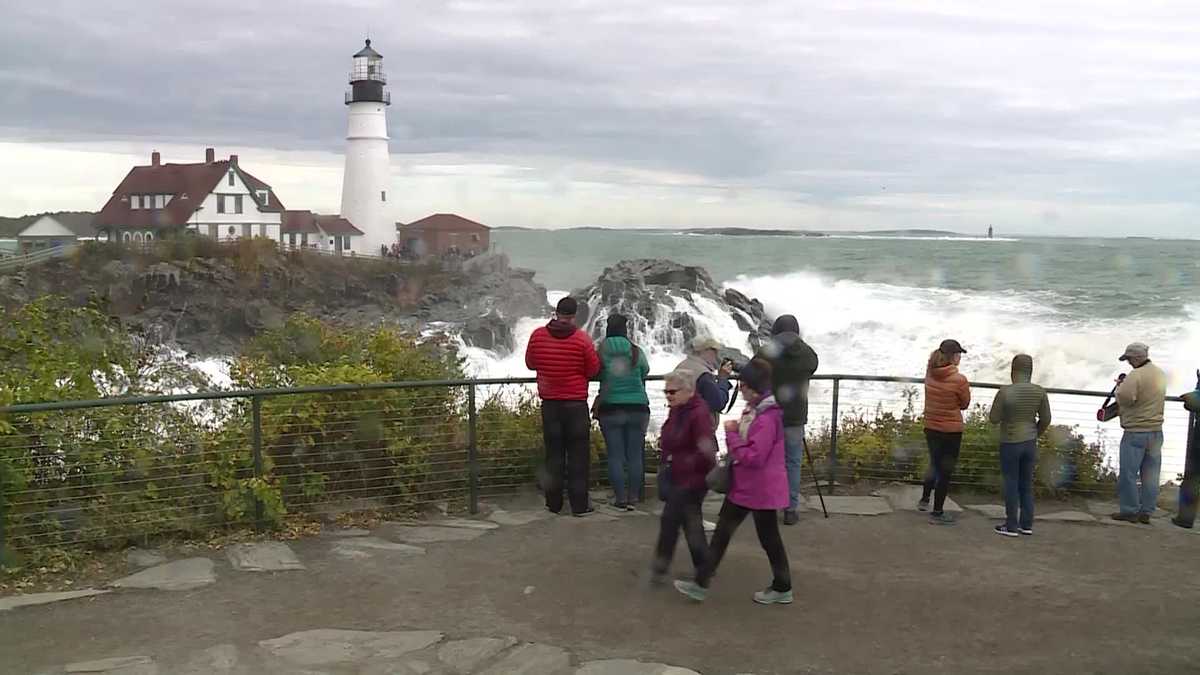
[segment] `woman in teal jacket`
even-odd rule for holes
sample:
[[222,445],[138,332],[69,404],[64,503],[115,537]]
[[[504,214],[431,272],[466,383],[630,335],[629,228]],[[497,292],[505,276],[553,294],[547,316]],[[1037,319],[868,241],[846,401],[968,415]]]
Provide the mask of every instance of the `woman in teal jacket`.
[[645,380],[649,373],[649,363],[644,353],[628,339],[628,319],[622,314],[612,314],[607,318],[606,337],[596,348],[602,364],[600,375],[600,392],[593,407],[606,443],[609,476],[617,508],[632,511],[635,504],[642,500],[644,489],[644,447],[649,418],[649,402],[645,387]]

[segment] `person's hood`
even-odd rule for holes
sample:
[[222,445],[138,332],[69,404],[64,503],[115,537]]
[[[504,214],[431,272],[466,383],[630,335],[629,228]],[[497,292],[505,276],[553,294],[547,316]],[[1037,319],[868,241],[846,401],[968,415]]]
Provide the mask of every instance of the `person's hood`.
[[775,343],[779,346],[781,355],[790,356],[796,356],[804,353],[804,343],[800,336],[796,333],[785,332],[777,334],[773,337]]
[[550,335],[558,339],[565,339],[571,337],[578,329],[574,324],[554,319],[547,324],[547,328]]
[[945,366],[929,369],[929,375],[935,379],[940,380],[946,380],[958,373],[958,369],[956,365],[951,364]]
[[1032,381],[1033,361],[1031,356],[1023,354],[1016,355],[1012,361],[1011,374],[1012,383],[1028,383]]
[[780,335],[789,333],[798,335],[800,331],[798,321],[794,315],[786,314],[778,317],[775,321],[772,328],[772,335]]
[[712,372],[716,369],[704,359],[693,353],[686,358],[677,366],[676,370],[685,370],[695,372],[696,377],[706,372]]

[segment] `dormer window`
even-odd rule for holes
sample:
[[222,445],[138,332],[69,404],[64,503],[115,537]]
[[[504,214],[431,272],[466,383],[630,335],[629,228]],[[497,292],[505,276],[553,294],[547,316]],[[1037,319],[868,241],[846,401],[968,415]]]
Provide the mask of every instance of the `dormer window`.
[[130,195],[130,210],[137,210],[141,208],[141,195]]
[[231,168],[228,174],[228,186],[235,186],[235,171]]
[[269,190],[259,190],[257,193],[260,202],[265,208],[269,203]]

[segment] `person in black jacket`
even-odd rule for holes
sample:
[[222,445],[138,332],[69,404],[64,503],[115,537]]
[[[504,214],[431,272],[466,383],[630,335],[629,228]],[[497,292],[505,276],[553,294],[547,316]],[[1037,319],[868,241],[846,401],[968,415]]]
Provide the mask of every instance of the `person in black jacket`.
[[773,326],[772,341],[763,347],[759,355],[770,363],[772,368],[774,395],[784,414],[786,462],[790,495],[789,506],[784,513],[784,525],[795,525],[798,521],[798,514],[802,464],[805,447],[805,427],[807,423],[809,381],[819,365],[817,353],[799,336],[799,325],[795,316],[786,314],[778,317]]

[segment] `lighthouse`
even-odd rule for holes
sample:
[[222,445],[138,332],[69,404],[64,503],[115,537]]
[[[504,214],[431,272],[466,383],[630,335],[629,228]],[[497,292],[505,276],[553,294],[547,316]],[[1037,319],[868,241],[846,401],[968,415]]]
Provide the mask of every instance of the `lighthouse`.
[[387,90],[381,55],[372,48],[371,39],[366,39],[364,48],[354,55],[349,79],[350,87],[344,96],[348,112],[348,127],[342,190],[341,214],[364,233],[356,253],[378,256],[382,247],[391,247],[396,240],[395,226],[388,214],[390,170],[386,110],[390,103],[390,94]]

